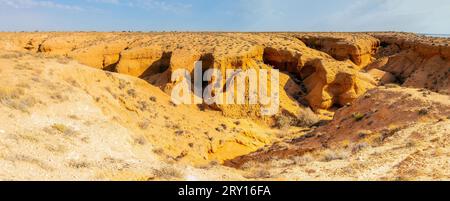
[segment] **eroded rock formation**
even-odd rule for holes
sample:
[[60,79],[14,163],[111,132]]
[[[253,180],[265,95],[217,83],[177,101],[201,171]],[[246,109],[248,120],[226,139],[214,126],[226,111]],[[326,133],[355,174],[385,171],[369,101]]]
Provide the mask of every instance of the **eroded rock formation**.
[[450,48],[448,43],[448,39],[443,39],[420,37],[416,35],[403,33],[396,34],[382,33],[371,34],[380,40],[382,45],[378,55],[379,58],[375,65],[368,67],[375,68],[389,72],[396,76],[400,83],[406,87],[425,88],[437,92],[447,94],[449,93],[450,85],[449,81],[450,75]]
[[[270,177],[282,179],[378,179],[403,177],[426,178],[448,178],[449,106],[449,40],[429,38],[403,33],[131,33],[1,33],[0,42],[0,128],[0,166],[6,173],[1,178],[12,179],[60,178],[83,179],[188,179],[194,178],[263,179]],[[171,101],[170,94],[177,83],[171,81],[172,74],[179,69],[186,69],[192,76],[195,61],[202,61],[204,71],[210,68],[217,68],[224,74],[226,69],[245,70],[280,69],[280,112],[272,117],[264,117],[259,113],[264,105],[176,105]],[[185,175],[176,172],[168,178],[160,177],[167,167],[181,169]],[[224,160],[226,165],[242,169],[231,169],[220,165]],[[216,92],[228,97],[230,90]]]
[[[6,34],[1,43],[5,49],[40,52],[49,55],[58,55],[71,57],[83,64],[94,67],[142,78],[159,87],[169,94],[174,84],[170,82],[171,75],[176,69],[183,68],[192,72],[194,61],[203,61],[204,69],[213,67],[220,69],[225,75],[225,69],[272,68],[278,69],[291,77],[284,80],[282,84],[290,83],[299,87],[301,92],[289,93],[281,102],[281,111],[302,111],[301,103],[297,108],[293,108],[297,101],[302,102],[307,101],[310,107],[317,111],[339,107],[350,103],[367,90],[377,85],[398,82],[407,87],[424,87],[437,92],[448,93],[449,64],[450,50],[446,41],[428,41],[415,35],[407,34],[377,33],[360,34],[322,33],[215,33],[208,34],[192,33],[74,33],[69,35],[62,33],[44,33],[24,34]],[[252,108],[223,107],[217,107],[227,115],[242,115],[246,113],[255,117],[261,116]]]

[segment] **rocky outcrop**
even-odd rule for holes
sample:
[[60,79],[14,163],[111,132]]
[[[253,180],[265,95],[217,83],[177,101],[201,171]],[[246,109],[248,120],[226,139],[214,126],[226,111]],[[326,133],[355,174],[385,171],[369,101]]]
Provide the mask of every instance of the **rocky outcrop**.
[[[276,158],[277,160],[302,156],[308,153],[316,152],[326,149],[343,149],[351,145],[361,146],[361,144],[374,147],[381,146],[388,141],[388,139],[402,130],[419,123],[423,124],[430,123],[447,121],[450,114],[450,103],[447,95],[435,93],[422,89],[400,88],[392,88],[380,87],[369,91],[363,96],[354,101],[352,105],[340,109],[336,112],[333,120],[327,124],[300,137],[284,142],[277,143],[268,148],[263,149],[251,154],[226,161],[226,165],[239,168],[245,163],[254,162],[264,163],[272,160]],[[415,135],[428,135],[424,133],[418,133],[416,130]]]
[[372,76],[375,80],[376,81],[376,85],[384,85],[397,82],[397,78],[392,74],[388,72],[384,71],[375,68],[373,69],[369,69],[367,73]]
[[450,84],[449,80],[450,76],[450,62],[438,55],[428,58],[421,57],[418,53],[410,50],[407,50],[389,57],[386,65],[380,67],[379,69],[389,72],[395,75],[403,86],[407,87],[426,88],[436,92],[447,94],[449,93]]
[[410,33],[368,33],[376,38],[380,40],[381,46],[381,51],[383,52],[387,49],[400,51],[407,50],[411,50],[418,53],[422,57],[427,58],[439,55],[445,59],[449,59],[450,57],[449,50],[450,52],[449,39],[447,38],[439,38],[427,37],[414,34]]
[[266,47],[264,51],[264,63],[268,64],[277,68],[281,70],[282,71],[286,71],[292,73],[298,73],[298,68],[299,64],[300,56],[299,52],[291,51],[283,49],[279,49],[272,47]]
[[369,64],[373,61],[373,56],[376,52],[379,45],[379,41],[375,38],[368,35],[362,34],[353,34],[331,33],[305,33],[303,34],[296,34],[296,38],[297,37],[304,42],[307,46],[327,53],[336,59],[340,61],[350,60],[351,61],[358,66],[363,67]]
[[101,69],[112,71],[116,71],[116,66],[120,59],[120,53],[128,47],[131,42],[120,38],[114,38],[105,41],[101,41],[83,48],[76,49],[68,53],[68,56],[76,60],[82,64]]
[[40,45],[48,38],[48,34],[34,33],[2,33],[2,36],[0,40],[0,47],[2,50],[9,51],[22,51],[26,50],[31,51],[38,51]]
[[[142,78],[169,93],[175,84],[170,81],[172,73],[179,68],[187,69],[192,74],[195,61],[203,61],[204,70],[213,67],[221,70],[224,75],[226,69],[275,68],[289,74],[280,86],[282,90],[285,84],[296,85],[300,92],[289,93],[281,104],[281,111],[289,111],[302,110],[302,106],[293,110],[292,106],[306,101],[315,110],[327,110],[335,106],[339,107],[350,103],[366,91],[376,85],[400,81],[404,86],[424,87],[444,93],[448,88],[448,49],[443,41],[433,43],[425,42],[416,38],[410,39],[413,35],[373,33],[365,34],[331,33],[234,33],[159,33],[155,34],[137,33],[75,33],[68,35],[61,33],[36,33],[31,36],[23,35],[8,35],[8,40],[17,41],[8,44],[2,42],[3,46],[19,45],[19,49],[40,52],[46,55],[58,55],[69,56],[81,63],[94,67]],[[240,108],[214,107],[229,115],[257,114],[254,107]],[[372,63],[374,56],[380,59]],[[363,67],[368,73],[360,72]],[[427,76],[420,72],[427,71]]]
[[126,50],[120,53],[120,60],[117,65],[116,70],[119,73],[125,74],[137,77],[144,77],[155,74],[165,72],[163,71],[167,70],[170,64],[171,52],[167,52],[163,51],[161,47],[155,46],[150,46],[146,47],[138,47]]
[[379,52],[380,59],[373,64],[368,66],[368,68],[376,68],[391,73],[396,76],[399,83],[406,87],[425,88],[437,92],[445,94],[449,94],[450,84],[449,80],[450,76],[450,57],[448,52],[450,51],[449,43],[449,39],[442,39],[422,37],[412,34],[395,34],[379,33],[373,35],[381,40],[382,46]]
[[[234,167],[244,167],[236,173],[260,174],[259,168],[275,178],[301,179],[310,178],[375,178],[413,175],[427,163],[432,178],[443,178],[433,170],[448,165],[448,137],[450,110],[448,91],[449,56],[448,39],[434,39],[399,33],[141,33],[0,33],[0,117],[3,121],[0,131],[5,135],[0,140],[7,148],[0,166],[15,172],[5,178],[53,178],[102,179],[138,171],[144,179],[153,179],[152,172],[160,163],[201,166],[200,172],[209,172],[218,168],[230,169],[215,164],[222,163]],[[175,105],[170,95],[177,82],[170,79],[176,70],[185,69],[193,76],[195,61],[203,61],[203,71],[214,67],[225,75],[227,69],[257,71],[279,69],[280,82],[276,85],[268,79],[268,85],[279,89],[279,112],[273,116],[264,116],[260,113],[273,104],[221,104]],[[226,99],[236,88],[215,90],[215,94]],[[245,81],[246,85],[261,83],[259,79]],[[237,74],[221,83],[225,87]],[[189,166],[186,171],[190,179],[193,173]],[[440,174],[449,174],[445,168],[441,168]],[[204,81],[202,90],[211,82]],[[246,90],[243,95],[248,98],[250,91]]]
[[326,110],[336,106],[341,106],[350,103],[365,92],[366,90],[374,87],[376,83],[372,78],[370,74],[363,73],[358,71],[359,67],[350,61],[338,61],[328,55],[305,46],[300,46],[293,49],[286,49],[271,47],[265,49],[264,58],[264,62],[277,68],[295,74],[300,79],[305,90],[305,94],[304,98],[314,110]]
[[369,75],[355,70],[354,65],[350,63],[336,62],[328,60],[324,60],[316,59],[306,64],[301,70],[300,74],[304,79],[304,83],[309,92],[306,96],[306,99],[314,109],[328,109],[336,105],[343,106],[351,102],[363,94],[369,89],[374,87],[376,83]]
[[61,35],[49,36],[46,40],[42,42],[39,46],[38,52],[47,53],[45,54],[52,55],[60,55],[67,56],[69,52],[82,47],[87,43],[94,41],[97,39],[96,35],[85,34],[77,35],[78,34],[65,35]]
[[379,133],[386,129],[391,129],[400,128],[415,122],[426,121],[433,121],[441,119],[446,119],[450,114],[450,103],[448,100],[448,96],[434,93],[424,89],[401,88],[399,87],[393,88],[387,87],[382,87],[369,91],[362,97],[356,100],[351,106],[343,108],[337,111],[333,120],[327,125],[317,130],[316,133],[333,133],[329,142],[337,143],[343,140],[348,140],[357,141],[360,133],[368,130],[372,134]]

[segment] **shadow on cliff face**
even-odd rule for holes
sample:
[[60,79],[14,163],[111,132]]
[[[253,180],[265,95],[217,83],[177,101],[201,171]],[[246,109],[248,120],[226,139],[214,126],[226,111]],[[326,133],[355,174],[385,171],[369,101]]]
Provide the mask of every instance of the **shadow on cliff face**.
[[163,52],[163,53],[160,59],[151,64],[139,77],[140,78],[146,78],[156,74],[162,73],[169,69],[171,61],[172,56],[172,52]]
[[286,71],[290,73],[298,73],[298,67],[297,69],[299,58],[299,56],[297,55],[292,54],[292,52],[285,50],[278,50],[274,48],[270,47],[266,47],[264,50],[263,59],[264,63],[274,67],[275,68],[280,70],[281,71]]

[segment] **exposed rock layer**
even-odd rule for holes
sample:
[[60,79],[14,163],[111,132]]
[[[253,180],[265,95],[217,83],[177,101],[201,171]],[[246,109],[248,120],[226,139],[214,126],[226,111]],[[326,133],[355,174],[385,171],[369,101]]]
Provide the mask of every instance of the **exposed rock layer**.
[[[14,41],[13,49],[23,49],[44,53],[48,55],[59,55],[72,57],[81,63],[97,68],[108,70],[143,78],[160,87],[169,94],[174,83],[170,82],[171,73],[178,68],[185,68],[192,72],[193,68],[193,62],[200,60],[208,67],[219,68],[223,73],[227,69],[246,69],[250,68],[267,69],[271,66],[306,80],[323,80],[318,84],[310,82],[306,82],[306,98],[314,109],[328,109],[334,104],[347,104],[374,84],[369,81],[363,81],[368,77],[356,71],[359,67],[351,62],[339,61],[325,53],[307,47],[296,35],[279,33],[280,34],[244,34],[218,33],[214,34],[188,33],[145,34],[103,33],[74,33],[69,36],[62,33],[43,33],[30,36],[25,34],[10,35],[6,34],[5,41]],[[367,47],[358,43],[362,38],[357,40],[350,40],[347,44],[350,48],[339,48],[338,52],[329,52],[340,60],[347,57],[359,65],[363,65]],[[281,109],[295,116],[304,109],[300,105],[293,107],[298,99],[303,94],[296,92],[281,97]],[[257,111],[258,107],[250,108],[244,106],[243,108],[229,107],[218,107],[226,115],[236,114],[257,117],[261,116]],[[304,67],[314,72],[305,72]],[[335,48],[327,46],[327,50]],[[281,83],[286,84],[286,80]]]

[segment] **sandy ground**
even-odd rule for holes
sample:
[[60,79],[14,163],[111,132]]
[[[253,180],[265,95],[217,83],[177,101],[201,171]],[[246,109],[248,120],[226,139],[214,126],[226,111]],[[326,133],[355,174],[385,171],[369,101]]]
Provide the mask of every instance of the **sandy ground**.
[[[449,180],[449,132],[450,105],[449,92],[450,52],[448,39],[427,38],[405,33],[0,33],[0,160],[0,179],[5,180],[437,180]],[[183,68],[198,60],[220,69],[276,68],[280,70],[280,113],[272,117],[263,117],[259,112],[261,106],[244,105],[228,107],[223,106],[205,107],[201,105],[174,105],[170,99],[170,93],[175,83],[170,81],[171,72],[179,68]]]

